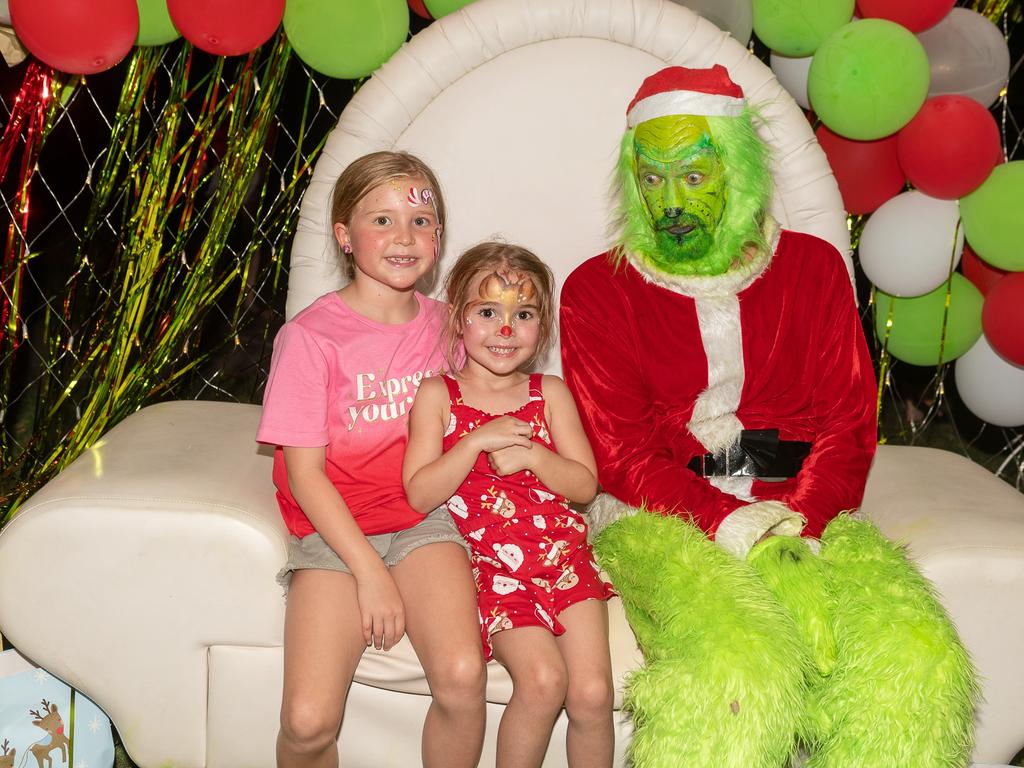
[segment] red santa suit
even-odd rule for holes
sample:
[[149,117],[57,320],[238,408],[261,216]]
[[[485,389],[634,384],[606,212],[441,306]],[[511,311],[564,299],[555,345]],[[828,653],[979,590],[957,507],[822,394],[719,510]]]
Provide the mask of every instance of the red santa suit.
[[[836,514],[859,507],[876,442],[875,379],[845,264],[833,246],[811,235],[782,230],[773,237],[773,255],[722,276],[683,278],[669,284],[656,273],[645,275],[626,260],[616,267],[606,253],[581,264],[565,282],[561,296],[561,337],[565,378],[574,395],[595,454],[602,489],[626,505],[693,517],[693,522],[728,549],[742,556],[764,532],[795,533],[816,537]],[[811,448],[797,476],[777,483],[753,478],[701,477],[686,466],[695,457],[717,452],[734,443],[742,429],[779,429],[779,439],[811,442]]]

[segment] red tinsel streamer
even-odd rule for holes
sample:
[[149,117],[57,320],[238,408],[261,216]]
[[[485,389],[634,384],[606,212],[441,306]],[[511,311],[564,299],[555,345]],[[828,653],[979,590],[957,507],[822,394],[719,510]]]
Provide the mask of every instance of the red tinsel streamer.
[[36,61],[30,61],[19,91],[15,98],[11,117],[0,140],[0,183],[5,179],[16,147],[23,136],[25,144],[20,169],[20,177],[12,208],[13,212],[0,271],[0,350],[6,346],[5,340],[15,349],[18,345],[17,328],[27,245],[25,234],[29,215],[29,190],[45,135],[48,109],[54,97],[52,69]]

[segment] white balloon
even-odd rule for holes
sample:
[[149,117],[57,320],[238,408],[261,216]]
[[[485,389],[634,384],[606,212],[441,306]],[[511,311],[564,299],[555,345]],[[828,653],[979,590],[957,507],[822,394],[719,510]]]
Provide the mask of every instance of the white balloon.
[[1013,365],[997,354],[982,335],[973,346],[956,361],[954,368],[955,382],[962,401],[979,418],[996,426],[1013,427],[1024,425],[1024,368]]
[[673,0],[679,4],[689,8],[721,29],[728,32],[746,46],[752,34],[753,22],[752,4],[751,0]]
[[933,27],[917,35],[928,56],[930,68],[929,97],[952,94],[972,98],[988,108],[997,98],[1009,79],[1010,55],[1005,38],[998,27],[981,14],[966,8],[954,7],[946,17]]
[[780,83],[799,105],[805,109],[810,109],[810,103],[807,91],[808,72],[813,56],[801,57],[787,57],[772,51],[770,55],[770,67]]
[[900,194],[883,203],[869,218],[862,233],[859,248],[859,259],[866,275],[872,283],[887,293],[900,297],[920,296],[933,290],[945,282],[960,260],[963,251],[964,235],[962,226],[958,228],[959,206],[956,200],[942,200],[928,196],[915,189]]

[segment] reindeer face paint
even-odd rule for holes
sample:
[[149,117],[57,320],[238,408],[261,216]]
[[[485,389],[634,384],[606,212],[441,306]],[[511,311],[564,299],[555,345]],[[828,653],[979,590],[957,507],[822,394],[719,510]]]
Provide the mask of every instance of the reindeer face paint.
[[[507,270],[480,274],[475,280],[477,298],[469,302],[464,310],[463,341],[469,361],[493,372],[515,370],[534,357],[540,337],[540,319],[539,304],[535,284],[529,275]],[[470,295],[474,292],[471,284]]]
[[538,308],[535,303],[536,289],[530,276],[505,270],[484,275],[479,284],[478,291],[479,300],[471,302],[467,309],[476,315],[480,305],[487,304],[493,311],[493,315],[488,315],[485,319],[499,320],[498,335],[507,338],[511,336],[518,321],[522,319],[519,315],[532,314],[535,318]]

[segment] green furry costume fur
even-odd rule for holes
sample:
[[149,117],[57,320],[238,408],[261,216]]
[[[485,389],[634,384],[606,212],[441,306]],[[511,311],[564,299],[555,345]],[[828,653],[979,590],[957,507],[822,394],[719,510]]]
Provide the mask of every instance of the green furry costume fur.
[[895,545],[885,539],[872,524],[842,515],[825,528],[820,557],[800,538],[772,537],[755,546],[745,563],[719,549],[698,528],[681,519],[641,511],[606,528],[595,540],[595,553],[618,589],[647,664],[628,681],[626,705],[634,717],[635,735],[630,754],[635,768],[785,768],[801,750],[808,754],[807,768],[963,768],[969,760],[974,702],[978,691],[970,661],[930,586]]

